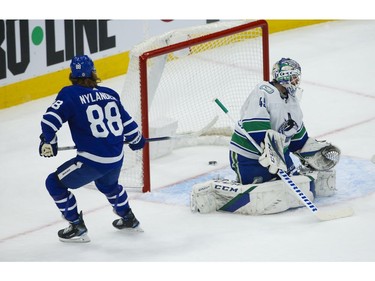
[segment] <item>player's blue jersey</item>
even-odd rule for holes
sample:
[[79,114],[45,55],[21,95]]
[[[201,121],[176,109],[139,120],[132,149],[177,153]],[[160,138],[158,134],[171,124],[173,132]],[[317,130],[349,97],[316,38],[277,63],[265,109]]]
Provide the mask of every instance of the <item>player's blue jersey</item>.
[[95,166],[105,165],[114,166],[121,166],[123,158],[123,147],[124,141],[130,142],[136,138],[140,133],[137,124],[128,113],[121,104],[119,95],[112,89],[105,87],[90,88],[77,85],[72,85],[63,88],[58,94],[53,104],[48,108],[41,121],[42,132],[48,143],[52,140],[58,130],[62,127],[63,123],[68,122],[70,129],[72,138],[77,148],[77,157],[80,161],[88,163]]

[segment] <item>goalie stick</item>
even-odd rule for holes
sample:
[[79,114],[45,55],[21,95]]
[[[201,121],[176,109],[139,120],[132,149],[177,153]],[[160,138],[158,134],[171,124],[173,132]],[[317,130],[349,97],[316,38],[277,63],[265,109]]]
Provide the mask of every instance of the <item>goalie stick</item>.
[[[217,121],[219,117],[217,114],[207,125],[198,131],[196,132],[188,133],[183,135],[169,136],[155,137],[149,138],[145,138],[145,142],[152,142],[169,140],[174,139],[185,138],[194,137],[198,137],[206,133]],[[67,146],[63,147],[58,147],[58,151],[63,151],[76,149],[76,146]],[[127,144],[127,141],[123,143]]]
[[[316,207],[303,192],[302,192],[285,171],[279,169],[277,174],[280,178],[293,192],[302,203],[321,221],[325,221],[337,219],[351,216],[354,213],[352,208],[349,207],[337,208],[330,210],[321,210]],[[247,131],[243,129],[241,125],[239,125],[240,130],[256,148],[259,152],[263,153],[263,150],[254,140]],[[221,103],[219,99],[216,98],[214,101],[229,118],[232,122],[236,123],[229,113],[228,109]]]

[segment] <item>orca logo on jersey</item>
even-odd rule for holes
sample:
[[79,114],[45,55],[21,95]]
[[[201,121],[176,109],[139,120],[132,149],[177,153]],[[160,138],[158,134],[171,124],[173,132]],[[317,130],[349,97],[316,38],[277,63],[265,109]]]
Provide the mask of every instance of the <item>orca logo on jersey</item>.
[[292,118],[290,113],[288,113],[288,119],[286,119],[280,127],[278,131],[279,133],[284,134],[284,132],[287,132],[293,129],[298,130],[298,126],[297,124]]

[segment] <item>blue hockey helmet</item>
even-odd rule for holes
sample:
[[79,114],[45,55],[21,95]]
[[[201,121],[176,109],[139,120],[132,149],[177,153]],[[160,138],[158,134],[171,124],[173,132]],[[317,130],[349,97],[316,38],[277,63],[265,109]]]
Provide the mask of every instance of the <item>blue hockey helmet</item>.
[[72,78],[88,78],[92,77],[92,72],[96,72],[93,61],[86,55],[82,55],[84,56],[76,56],[72,58],[70,66],[72,75]]
[[297,62],[292,59],[288,58],[282,58],[274,64],[272,71],[272,78],[282,85],[290,93],[288,94],[294,95],[299,87],[301,79],[301,67]]

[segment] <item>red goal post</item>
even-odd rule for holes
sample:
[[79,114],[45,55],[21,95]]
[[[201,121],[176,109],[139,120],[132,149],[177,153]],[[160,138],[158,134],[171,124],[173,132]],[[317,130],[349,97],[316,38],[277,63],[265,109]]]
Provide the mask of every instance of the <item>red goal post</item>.
[[[233,124],[228,123],[227,119],[219,115],[215,106],[212,102],[213,98],[218,98],[227,104],[232,112],[239,112],[242,104],[253,87],[262,80],[269,80],[269,43],[268,24],[264,19],[255,21],[227,21],[211,23],[205,25],[176,30],[149,39],[131,49],[129,66],[123,90],[121,94],[126,108],[141,127],[144,138],[157,137],[165,135],[176,136],[176,140],[148,144],[142,151],[132,152],[125,148],[125,156],[123,170],[119,181],[127,187],[140,187],[144,193],[151,191],[151,177],[150,160],[168,154],[172,148],[200,143],[217,144],[220,137],[225,137],[224,144],[227,144],[233,128]],[[176,144],[177,136],[187,136],[181,137],[182,143]],[[205,140],[196,142],[201,138]]]

